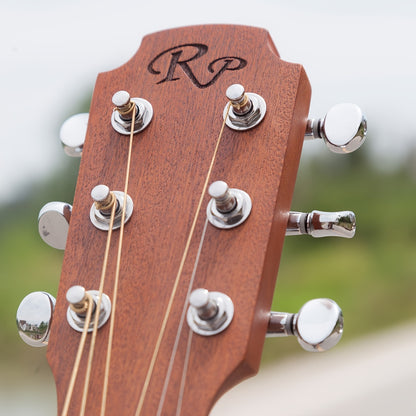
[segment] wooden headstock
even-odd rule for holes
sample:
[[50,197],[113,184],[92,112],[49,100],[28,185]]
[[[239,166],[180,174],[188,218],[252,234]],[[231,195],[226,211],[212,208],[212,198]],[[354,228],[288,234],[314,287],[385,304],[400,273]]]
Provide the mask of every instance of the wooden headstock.
[[[132,415],[136,412],[193,222],[196,217],[195,227],[144,398],[140,415],[207,415],[217,399],[228,389],[257,372],[260,361],[306,124],[310,97],[310,87],[302,66],[282,61],[267,31],[251,27],[224,25],[207,25],[168,30],[145,37],[137,54],[127,63],[116,70],[98,75],[93,97],[55,311],[48,348],[48,359],[56,381],[59,415],[62,409],[80,337],[68,324],[66,316],[68,305],[64,295],[71,286],[81,285],[88,289],[98,290],[107,232],[96,229],[90,220],[91,191],[97,184],[105,184],[112,190],[123,190],[129,138],[116,132],[110,122],[113,109],[112,97],[115,92],[126,89],[132,97],[145,98],[153,105],[154,116],[149,126],[134,137],[128,193],[134,202],[133,216],[125,226],[106,409],[107,415]],[[208,182],[221,180],[250,194],[253,206],[249,219],[240,226],[230,230],[221,230],[208,223],[192,288],[202,288],[227,294],[233,301],[235,312],[231,325],[219,335],[206,337],[195,334],[181,320],[206,218],[206,207],[210,197],[205,192],[200,211],[198,205],[223,121],[223,109],[227,102],[224,91],[235,82],[262,96],[267,104],[267,112],[262,122],[252,129],[241,132],[225,127]],[[109,328],[107,323],[98,331],[86,410],[87,415],[99,415]],[[114,231],[110,248],[108,271],[104,292],[112,299],[119,231]],[[88,353],[83,356],[68,414],[78,415]],[[175,350],[171,372],[168,367]],[[87,337],[86,352],[90,341]]]

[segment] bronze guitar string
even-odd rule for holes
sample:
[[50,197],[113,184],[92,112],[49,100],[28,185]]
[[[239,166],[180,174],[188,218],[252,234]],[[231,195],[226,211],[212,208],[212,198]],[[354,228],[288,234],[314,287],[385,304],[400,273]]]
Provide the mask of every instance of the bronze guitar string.
[[184,251],[174,283],[173,287],[162,323],[150,363],[148,369],[135,414],[135,416],[140,416],[142,410],[152,374],[160,348],[163,336],[166,328],[170,313],[182,273],[196,225],[206,191],[208,187],[208,184],[214,164],[223,133],[231,104],[229,101],[227,108],[226,115],[222,124],[211,161],[202,190],[196,211],[186,243]]

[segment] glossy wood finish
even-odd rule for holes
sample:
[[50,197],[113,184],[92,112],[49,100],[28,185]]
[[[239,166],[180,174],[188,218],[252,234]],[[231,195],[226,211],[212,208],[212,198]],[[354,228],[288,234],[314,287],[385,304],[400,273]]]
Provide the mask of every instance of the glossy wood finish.
[[[80,336],[67,325],[65,292],[73,285],[80,284],[89,289],[98,289],[105,243],[107,233],[94,228],[89,219],[91,203],[90,190],[100,182],[115,190],[123,190],[128,140],[114,131],[110,123],[112,94],[121,89],[129,91],[132,97],[143,97],[153,104],[154,117],[149,127],[135,137],[129,193],[134,202],[134,213],[125,230],[107,410],[107,415],[134,415],[175,277],[177,273],[222,122],[222,112],[226,104],[225,91],[232,83],[241,83],[250,91],[260,94],[267,102],[267,114],[260,125],[246,132],[238,132],[225,128],[210,181],[222,180],[249,193],[253,202],[252,214],[243,225],[233,230],[219,230],[209,224],[193,286],[224,292],[233,299],[236,317],[223,334],[206,338],[193,333],[181,415],[207,415],[218,397],[241,380],[256,373],[259,365],[303,139],[310,98],[310,86],[301,65],[285,63],[280,58],[266,30],[248,27],[219,25],[189,27],[160,32],[145,37],[138,52],[128,63],[113,71],[98,75],[91,108],[90,118],[73,208],[71,223],[48,350],[48,358],[57,384],[58,410],[62,407]],[[205,211],[209,198],[206,194],[197,224],[141,415],[155,415],[157,409],[206,216]],[[173,67],[175,73],[167,74],[174,50],[154,62],[161,74],[151,74],[148,64],[160,53],[176,46],[193,43],[208,45],[207,53],[187,63],[200,84],[208,83],[223,64],[223,59],[213,65],[213,73],[207,69],[209,63],[220,57],[241,57],[248,64],[240,70],[225,70],[212,85],[202,88],[195,85],[186,73],[186,65]],[[98,333],[90,391],[86,414],[98,416],[108,335],[108,323]],[[162,415],[175,415],[189,329],[184,324]],[[113,237],[105,292],[111,297],[119,231]],[[70,410],[71,415],[78,415],[87,353],[84,355]],[[185,60],[196,52],[187,47],[179,58]],[[166,75],[178,79],[159,83]]]

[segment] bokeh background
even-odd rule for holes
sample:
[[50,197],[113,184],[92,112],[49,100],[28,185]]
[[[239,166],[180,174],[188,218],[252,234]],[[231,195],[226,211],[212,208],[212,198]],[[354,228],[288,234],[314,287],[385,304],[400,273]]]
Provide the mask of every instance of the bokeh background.
[[[209,23],[230,23],[257,26],[268,29],[283,59],[304,64],[312,86],[311,116],[320,117],[336,102],[356,102],[368,117],[369,128],[368,140],[358,152],[350,155],[332,155],[321,141],[305,142],[293,203],[294,210],[352,210],[357,214],[358,230],[354,240],[330,239],[315,240],[307,237],[288,238],[285,244],[274,301],[275,310],[295,311],[310,298],[329,297],[335,299],[344,311],[346,326],[341,349],[374,333],[393,331],[416,320],[416,259],[414,254],[416,246],[415,194],[416,180],[416,49],[416,3],[405,1],[281,1],[265,0],[229,2],[161,1],[142,2],[127,0],[118,3],[107,1],[3,0],[0,5],[0,89],[1,93],[0,172],[0,413],[52,415],[54,411],[53,382],[46,363],[44,350],[32,349],[21,342],[15,327],[15,313],[21,299],[30,291],[43,290],[56,294],[63,254],[45,245],[37,234],[37,215],[43,204],[51,200],[72,201],[79,163],[65,157],[58,139],[59,126],[70,115],[87,110],[97,73],[113,69],[125,62],[136,52],[144,34],[179,26]],[[303,352],[293,338],[266,341],[264,368]],[[396,414],[409,415],[415,411],[397,402]],[[278,405],[271,403],[269,414],[278,414]],[[405,343],[407,336],[401,335],[396,344]],[[384,347],[376,344],[374,354]],[[385,376],[381,367],[379,377]]]

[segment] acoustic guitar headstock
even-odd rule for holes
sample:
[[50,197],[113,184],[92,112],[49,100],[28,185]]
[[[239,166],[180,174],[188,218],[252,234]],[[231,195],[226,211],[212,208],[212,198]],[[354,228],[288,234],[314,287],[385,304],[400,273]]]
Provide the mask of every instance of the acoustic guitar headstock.
[[[305,305],[297,315],[270,312],[284,236],[299,234],[353,236],[356,222],[351,212],[331,213],[316,211],[309,214],[289,212],[304,136],[322,137],[333,151],[348,152],[359,146],[365,137],[365,120],[357,106],[346,105],[333,109],[324,120],[307,121],[311,90],[303,66],[282,61],[267,31],[244,26],[210,25],[167,30],[145,37],[136,55],[119,69],[98,75],[89,115],[81,115],[64,125],[61,134],[67,154],[83,155],[73,205],[61,203],[47,204],[39,215],[39,228],[42,238],[54,247],[66,249],[56,303],[52,296],[40,291],[22,303],[17,318],[21,336],[34,346],[49,343],[47,355],[57,384],[58,414],[177,415],[206,415],[223,392],[257,372],[266,334],[283,335],[295,333],[306,350],[324,350],[337,343],[342,332],[342,315],[336,303],[324,298]],[[37,302],[43,305],[42,325],[30,321],[27,311]],[[325,319],[324,333],[311,335],[315,319]],[[347,114],[350,119],[347,128],[338,122]],[[77,133],[85,128],[85,138]]]

